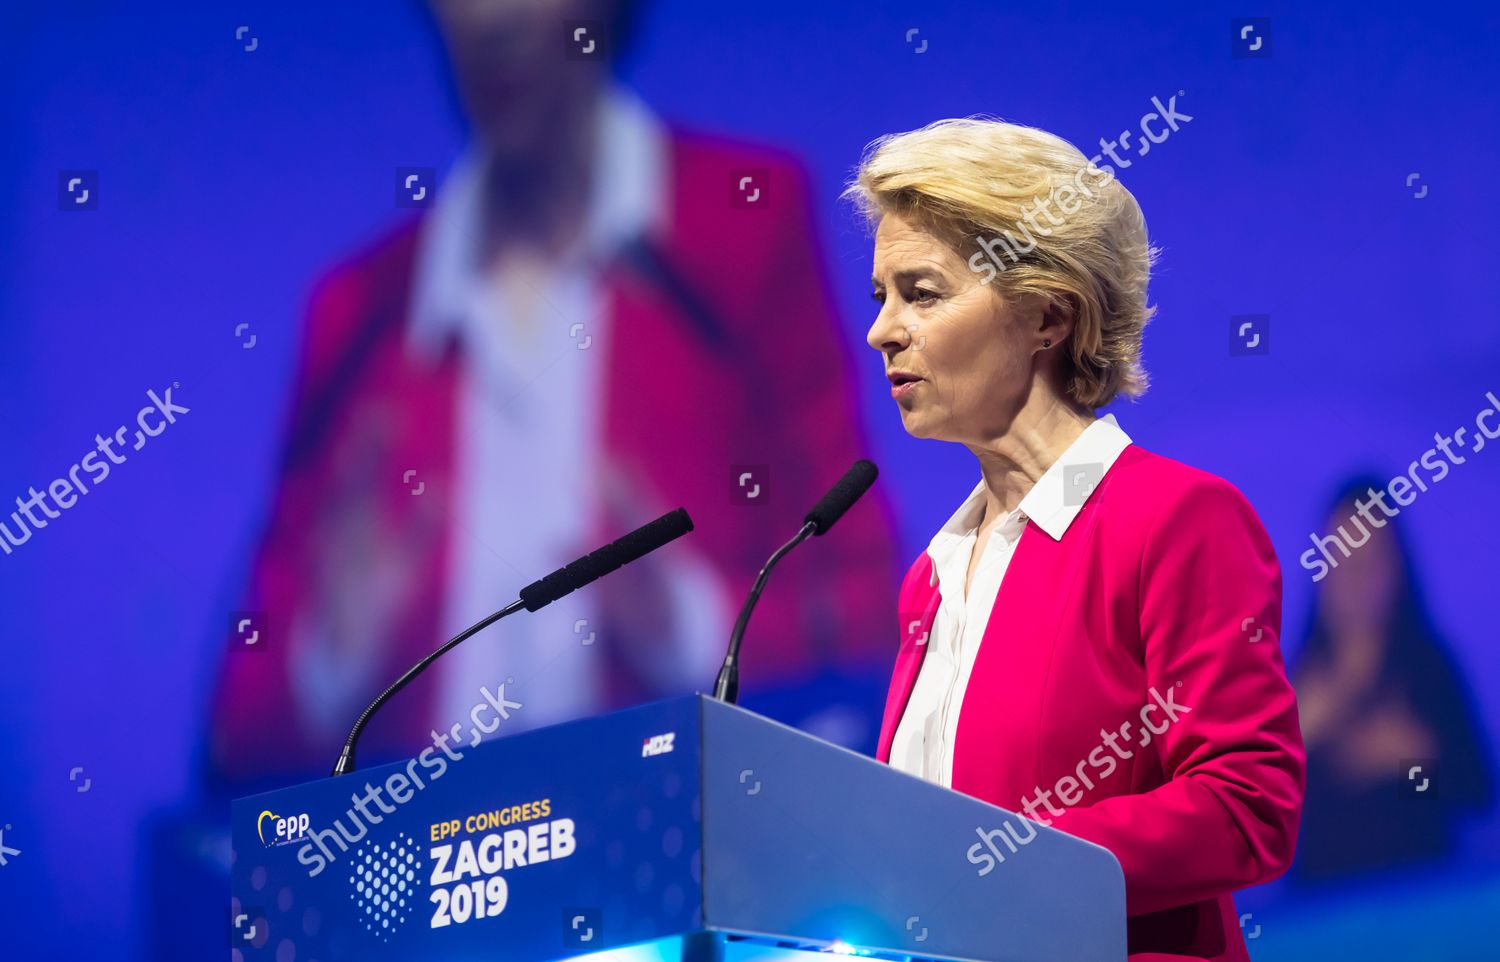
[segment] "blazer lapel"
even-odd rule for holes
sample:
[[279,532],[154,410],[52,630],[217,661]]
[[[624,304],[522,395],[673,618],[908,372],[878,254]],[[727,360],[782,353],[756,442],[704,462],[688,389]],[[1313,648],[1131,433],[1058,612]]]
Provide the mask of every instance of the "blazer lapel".
[[880,762],[888,762],[895,731],[904,712],[927,650],[927,644],[941,598],[932,576],[933,562],[925,550],[909,574],[901,592],[898,608],[901,638],[882,722],[876,757]]

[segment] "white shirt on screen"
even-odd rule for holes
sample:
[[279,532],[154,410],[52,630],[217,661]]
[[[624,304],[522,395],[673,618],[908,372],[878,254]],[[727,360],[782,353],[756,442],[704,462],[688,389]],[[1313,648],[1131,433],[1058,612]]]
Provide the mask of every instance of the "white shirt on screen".
[[1001,584],[1028,520],[1059,541],[1079,512],[1085,498],[1069,498],[1066,480],[1071,466],[1098,465],[1096,479],[1102,479],[1131,440],[1110,414],[1091,423],[992,531],[975,571],[970,590],[965,593],[965,581],[983,514],[986,489],[983,479],[932,539],[926,551],[932,559],[941,601],[930,631],[918,676],[893,738],[889,765],[948,788],[952,785],[953,751],[964,697]]

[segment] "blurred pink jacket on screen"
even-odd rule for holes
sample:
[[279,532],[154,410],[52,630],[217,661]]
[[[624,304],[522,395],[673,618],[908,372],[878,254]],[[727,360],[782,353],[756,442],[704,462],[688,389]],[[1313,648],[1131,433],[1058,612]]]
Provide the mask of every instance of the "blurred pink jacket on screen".
[[[800,526],[803,514],[864,450],[853,396],[850,350],[841,337],[815,236],[805,177],[789,158],[757,148],[673,132],[667,140],[668,185],[665,227],[622,253],[604,275],[609,358],[602,398],[602,439],[610,462],[627,468],[664,507],[686,506],[694,518],[693,548],[710,561],[726,594],[740,599],[767,556]],[[373,529],[356,526],[355,539],[399,531],[412,576],[396,580],[411,599],[387,628],[400,643],[358,652],[376,661],[370,697],[437,644],[450,533],[458,356],[421,362],[404,349],[418,230],[411,225],[324,280],[313,298],[296,384],[285,458],[266,533],[240,608],[265,613],[267,649],[229,655],[214,707],[211,770],[234,781],[315,772],[331,763],[342,738],[312,737],[293,690],[292,626],[323,576],[313,550],[332,506],[366,498]],[[743,663],[746,691],[804,681],[829,665],[875,665],[889,655],[890,596],[898,577],[885,506],[878,491],[855,507],[818,551],[790,556],[755,613],[754,656]],[[362,759],[401,756],[429,745],[431,679],[423,678],[399,695],[371,724],[361,744]],[[736,504],[731,471],[743,464],[770,466],[768,504]],[[496,609],[508,601],[537,571],[493,589]],[[746,175],[765,187],[752,208],[737,187]],[[618,691],[601,710],[657,693]],[[426,486],[415,498],[402,478],[410,470]],[[597,545],[625,533],[600,530]],[[525,452],[517,451],[516,470],[525,470]]]

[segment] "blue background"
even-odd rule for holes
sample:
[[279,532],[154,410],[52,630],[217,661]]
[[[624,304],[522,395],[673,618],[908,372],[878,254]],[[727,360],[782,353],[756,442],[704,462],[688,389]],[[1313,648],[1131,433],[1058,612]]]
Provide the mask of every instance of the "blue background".
[[[2,14],[5,151],[0,156],[0,430],[0,497],[50,481],[167,384],[193,412],[111,475],[109,483],[0,563],[0,827],[20,854],[0,870],[0,951],[8,957],[130,958],[143,935],[143,820],[193,793],[210,683],[221,661],[224,612],[265,514],[306,295],[326,267],[407,215],[390,201],[394,166],[448,167],[464,139],[439,48],[421,6],[411,3],[132,5],[81,2]],[[650,4],[624,77],[670,122],[794,150],[811,170],[825,248],[850,341],[858,348],[863,416],[899,518],[902,556],[912,558],[978,477],[968,453],[904,436],[874,353],[859,347],[874,310],[868,298],[870,237],[837,195],[868,140],[944,117],[983,112],[1050,129],[1091,151],[1172,94],[1194,120],[1119,175],[1140,201],[1163,259],[1151,293],[1160,310],[1144,341],[1152,391],[1113,411],[1138,444],[1229,478],[1250,497],[1275,541],[1286,580],[1286,647],[1294,650],[1313,587],[1298,562],[1336,484],[1356,467],[1394,475],[1500,394],[1496,245],[1494,11],[1363,4],[1312,12],[1300,4],[1064,5],[1051,9],[935,4],[701,4],[667,0]],[[1401,957],[1403,938],[1427,955],[1495,905],[1500,832],[1493,818],[1473,829],[1460,862],[1419,875],[1357,884],[1317,905],[1254,892],[1257,958],[1315,957],[1318,937],[1350,949],[1341,925],[1376,941],[1369,957]],[[1402,513],[1431,606],[1493,731],[1500,725],[1500,664],[1494,655],[1500,454],[1479,453]],[[57,210],[59,170],[99,170],[99,209],[76,214]],[[1270,315],[1270,354],[1230,356],[1229,317]],[[1272,57],[1232,57],[1231,18],[1270,17]],[[247,54],[233,35],[244,23],[259,41]],[[243,322],[258,338],[248,351],[233,332]],[[68,773],[81,765],[92,786],[83,794]],[[908,28],[929,45],[917,55]]]

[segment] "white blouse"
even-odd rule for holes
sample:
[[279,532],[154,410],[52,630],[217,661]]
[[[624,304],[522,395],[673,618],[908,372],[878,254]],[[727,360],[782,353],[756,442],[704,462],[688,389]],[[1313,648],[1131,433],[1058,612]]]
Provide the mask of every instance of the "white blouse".
[[928,637],[920,670],[891,745],[889,765],[949,788],[952,784],[953,750],[964,696],[1002,581],[1028,522],[1033,522],[1054,540],[1060,540],[1092,491],[1131,441],[1111,414],[1092,422],[1048,469],[1014,509],[993,529],[966,595],[965,582],[984,509],[985,489],[983,479],[932,539],[928,548],[940,596],[939,607]]

